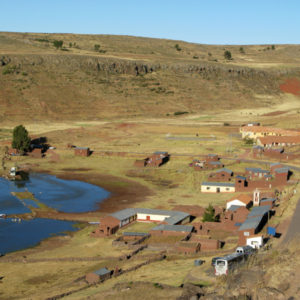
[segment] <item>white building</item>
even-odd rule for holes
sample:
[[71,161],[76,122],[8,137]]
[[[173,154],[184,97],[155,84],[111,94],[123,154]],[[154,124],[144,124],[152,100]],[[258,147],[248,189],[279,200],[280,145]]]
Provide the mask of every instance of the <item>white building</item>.
[[211,182],[202,182],[201,188],[201,192],[208,193],[234,193],[235,191],[235,184],[233,183],[212,182]]
[[263,245],[263,236],[259,235],[253,235],[255,236],[250,236],[247,238],[246,239],[246,245],[251,246],[253,248],[258,249],[262,247]]
[[227,211],[231,206],[243,206],[247,208],[249,208],[251,206],[252,202],[252,197],[247,194],[241,194],[239,195],[234,197],[227,201],[226,206]]

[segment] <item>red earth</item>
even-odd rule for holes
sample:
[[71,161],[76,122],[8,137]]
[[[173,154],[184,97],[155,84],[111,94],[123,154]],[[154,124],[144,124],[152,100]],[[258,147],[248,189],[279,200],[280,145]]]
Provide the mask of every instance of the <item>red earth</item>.
[[293,94],[299,96],[300,96],[300,80],[299,80],[296,78],[291,78],[284,81],[286,82],[280,85],[280,90],[284,92]]

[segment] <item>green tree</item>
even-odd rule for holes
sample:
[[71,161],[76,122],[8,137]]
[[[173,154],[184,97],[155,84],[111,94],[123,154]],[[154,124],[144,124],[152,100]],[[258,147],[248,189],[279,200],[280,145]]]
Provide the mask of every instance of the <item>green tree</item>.
[[272,45],[271,48],[273,50],[275,50],[275,45]]
[[63,41],[61,40],[55,40],[54,39],[53,44],[56,49],[62,48],[63,44]]
[[97,51],[101,50],[100,49],[100,45],[99,44],[95,44],[94,46],[94,50]]
[[22,125],[18,125],[20,126],[15,127],[13,131],[13,134],[12,147],[17,149],[23,152],[25,152],[29,150],[31,141],[30,137],[28,136],[28,132],[24,126]]
[[215,210],[211,204],[208,204],[210,205],[206,208],[202,218],[203,223],[204,222],[214,222],[215,220]]
[[227,50],[224,52],[224,58],[227,60],[231,60],[232,58],[231,52]]
[[240,53],[244,54],[245,52],[243,47],[240,47],[239,49]]

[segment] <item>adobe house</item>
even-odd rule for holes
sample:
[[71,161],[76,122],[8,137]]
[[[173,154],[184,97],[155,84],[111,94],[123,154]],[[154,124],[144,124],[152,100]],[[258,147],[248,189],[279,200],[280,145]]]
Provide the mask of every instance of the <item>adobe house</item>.
[[239,175],[238,174],[235,178],[235,185],[236,191],[244,191],[247,186],[248,186],[248,182],[246,177]]
[[276,199],[274,198],[263,198],[260,202],[260,206],[270,206],[270,208],[273,208],[275,204]]
[[134,164],[135,166],[140,167],[148,167],[146,166],[154,167],[158,167],[164,164],[169,161],[170,157],[171,156],[167,153],[169,152],[160,151],[156,151],[158,152],[155,152],[150,156],[142,160],[136,160]]
[[181,236],[184,238],[190,236],[194,228],[193,226],[185,225],[171,225],[161,224],[151,229],[150,234],[153,236],[157,236],[161,235],[166,236]]
[[100,282],[98,281],[103,281],[109,279],[113,273],[106,268],[102,268],[98,270],[90,273],[86,274],[85,280],[90,284],[94,284]]
[[247,219],[249,212],[249,210],[244,206],[238,206],[232,205],[227,212],[232,213],[232,217],[231,215],[232,220],[235,224],[236,225],[238,223],[242,223]]
[[247,168],[245,169],[246,171],[246,176],[250,178],[250,179],[255,178],[262,178],[264,175],[269,174],[270,174],[270,171],[261,169],[262,168]]
[[208,178],[208,180],[217,181],[230,181],[233,175],[233,171],[230,170],[226,168],[222,168],[214,173],[211,173]]
[[235,184],[233,183],[215,182],[202,182],[201,187],[201,192],[206,193],[234,193],[235,191]]
[[90,149],[87,147],[75,147],[74,149],[74,153],[77,157],[78,156],[88,157],[91,153]]
[[284,167],[282,168],[277,168],[274,170],[275,176],[274,176],[277,183],[278,184],[286,184],[289,178],[290,172],[288,168]]
[[252,198],[250,195],[246,194],[241,194],[239,195],[234,197],[228,200],[227,199],[226,207],[227,211],[231,206],[243,206],[247,208],[249,208],[253,205]]
[[216,154],[208,154],[207,156],[206,154],[205,161],[207,162],[211,162],[215,161],[215,162],[220,160],[219,156]]
[[215,169],[222,168],[225,166],[219,161],[208,161],[206,165],[205,165],[207,169]]
[[107,216],[100,219],[100,223],[97,229],[93,232],[92,231],[92,236],[96,237],[107,236],[111,235],[115,233],[116,233],[120,226],[120,220],[111,216]]
[[279,168],[283,168],[285,166],[280,163],[271,163],[270,166],[270,171],[273,175],[274,173],[274,171]]
[[257,157],[261,156],[264,152],[264,147],[257,145],[255,147],[254,145],[252,149],[253,157]]
[[296,145],[300,144],[300,137],[299,135],[297,136],[277,136],[261,137],[257,139],[257,141],[258,145],[259,145],[270,148],[270,147],[279,146],[283,147],[288,146]]
[[35,158],[42,158],[43,156],[42,149],[40,148],[35,148],[30,152],[28,154],[29,156]]

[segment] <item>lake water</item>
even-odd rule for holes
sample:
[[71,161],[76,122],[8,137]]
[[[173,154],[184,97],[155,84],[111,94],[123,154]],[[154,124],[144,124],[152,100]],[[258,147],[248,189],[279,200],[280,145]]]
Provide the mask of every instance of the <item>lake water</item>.
[[[26,191],[31,192],[38,201],[50,207],[62,212],[71,213],[86,212],[96,210],[99,203],[109,196],[109,192],[97,186],[83,182],[74,180],[64,180],[48,174],[42,174],[34,173],[30,175],[28,180],[20,182],[9,181],[0,177],[0,213],[9,214],[21,214],[30,212],[29,206],[37,207],[37,203],[30,199],[19,200],[17,197],[11,195],[11,192],[19,192]],[[47,238],[53,235],[62,234],[66,231],[71,231],[78,230],[73,226],[75,222],[46,219],[41,219],[37,218],[30,220],[22,220],[20,223],[11,221],[13,219],[0,219],[0,253],[5,253],[22,249],[35,245],[43,239]]]
[[30,220],[21,220],[21,222],[14,222],[9,218],[7,219],[0,219],[0,253],[3,254],[23,249],[37,245],[40,241],[46,238],[57,235],[63,235],[67,231],[75,231],[78,229],[74,226],[75,222],[66,221],[49,219],[43,219],[37,218]]

